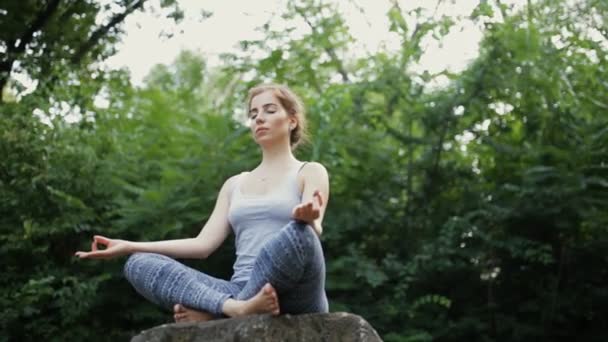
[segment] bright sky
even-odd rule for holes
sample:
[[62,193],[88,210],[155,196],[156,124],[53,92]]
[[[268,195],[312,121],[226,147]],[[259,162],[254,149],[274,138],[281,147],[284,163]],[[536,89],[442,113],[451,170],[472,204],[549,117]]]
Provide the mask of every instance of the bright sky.
[[[138,86],[152,66],[158,63],[170,64],[181,50],[185,49],[198,51],[206,57],[210,65],[216,65],[220,62],[218,56],[221,52],[235,51],[239,40],[262,38],[254,28],[263,24],[275,13],[275,21],[280,25],[280,16],[287,0],[258,0],[254,1],[242,0],[178,0],[185,13],[185,19],[177,26],[172,20],[148,13],[139,12],[129,16],[125,22],[125,35],[122,43],[118,45],[118,53],[106,62],[109,68],[127,67],[131,71],[132,81]],[[338,4],[352,35],[361,44],[352,50],[355,54],[364,55],[377,51],[382,45],[391,50],[398,48],[399,39],[395,34],[388,31],[388,20],[386,14],[391,4],[390,0],[355,0],[347,1],[331,0]],[[441,47],[435,40],[430,40],[425,43],[426,52],[421,61],[419,71],[439,72],[447,67],[452,71],[458,71],[465,67],[467,63],[477,56],[477,48],[482,33],[468,19],[460,22],[444,40]],[[478,3],[477,1],[448,1],[444,0],[436,13],[468,16]],[[435,8],[436,0],[410,0],[399,2],[403,11],[421,6],[432,12]],[[205,19],[200,19],[202,10],[213,12],[212,17]],[[297,26],[300,33],[307,33],[308,27],[302,22]],[[174,33],[171,38],[158,38],[162,31]],[[353,6],[353,2],[363,9],[363,14]]]
[[[220,64],[219,53],[238,51],[238,42],[242,40],[261,39],[261,33],[254,30],[273,17],[274,29],[296,25],[295,35],[307,34],[309,27],[301,20],[287,23],[280,17],[288,0],[178,0],[186,18],[177,26],[172,19],[166,19],[158,5],[159,0],[146,3],[147,11],[130,14],[124,22],[124,34],[122,42],[117,45],[117,53],[105,62],[106,67],[113,69],[125,67],[130,70],[132,83],[140,86],[144,78],[155,64],[171,64],[180,52],[185,49],[198,52],[205,56],[209,65],[214,66]],[[380,49],[399,50],[400,40],[397,34],[388,31],[387,12],[391,5],[391,0],[324,0],[336,4],[357,43],[349,52],[358,57],[372,54]],[[457,23],[441,43],[431,38],[421,43],[425,51],[418,66],[414,66],[413,71],[436,73],[446,69],[455,72],[460,71],[477,56],[478,45],[482,35],[480,30],[472,21],[455,19]],[[479,2],[471,0],[397,0],[404,12],[419,7],[424,8],[428,14],[434,13],[438,16],[445,15],[468,17]],[[54,115],[60,112],[70,113],[64,117],[68,121],[78,121],[83,117],[80,112],[66,107],[47,114],[35,110],[34,114],[50,125],[48,114]],[[16,74],[14,76],[33,90],[34,83],[24,75]],[[527,0],[508,0],[503,2],[521,8]],[[447,78],[437,77],[430,87],[440,86],[447,83]],[[108,101],[98,96],[95,103],[101,106]],[[202,20],[202,11],[213,13],[211,17]],[[112,0],[99,0],[103,4],[112,4]],[[171,33],[171,38],[163,37],[160,33]],[[413,30],[415,23],[407,22]],[[436,7],[437,1],[441,1],[441,5]],[[108,19],[100,16],[99,21]]]

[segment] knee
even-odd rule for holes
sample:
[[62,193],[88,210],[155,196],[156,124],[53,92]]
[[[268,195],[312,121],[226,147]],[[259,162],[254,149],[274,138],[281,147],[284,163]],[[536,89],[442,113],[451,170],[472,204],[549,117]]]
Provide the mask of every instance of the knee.
[[310,235],[314,236],[314,229],[312,225],[307,222],[298,220],[291,220],[290,225],[300,234]]
[[132,253],[127,259],[123,266],[123,274],[128,280],[130,277],[131,271],[134,265],[142,258],[141,253]]
[[141,252],[137,252],[130,255],[127,259],[123,267],[123,275],[129,280],[133,274],[133,272],[135,267],[141,267],[147,262],[158,256],[158,254]]
[[289,225],[291,230],[293,234],[297,236],[299,241],[304,244],[308,247],[315,244],[316,234],[313,227],[308,223],[303,221],[297,220],[292,220]]

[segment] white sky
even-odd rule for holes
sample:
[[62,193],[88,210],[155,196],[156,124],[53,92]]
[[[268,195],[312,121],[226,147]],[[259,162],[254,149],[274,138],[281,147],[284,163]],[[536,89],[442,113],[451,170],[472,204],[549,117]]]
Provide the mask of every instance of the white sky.
[[[131,14],[125,21],[125,33],[122,43],[118,45],[118,53],[107,60],[106,65],[111,68],[127,67],[130,71],[133,83],[139,85],[152,66],[158,63],[170,64],[181,50],[185,49],[197,51],[207,57],[209,65],[217,65],[219,61],[218,54],[224,52],[235,51],[239,40],[262,38],[254,28],[263,24],[276,12],[275,19],[279,22],[286,0],[178,0],[185,13],[185,19],[177,26],[171,19],[145,12]],[[361,45],[352,51],[359,55],[364,55],[378,50],[382,46],[392,50],[398,48],[399,40],[395,33],[388,32],[388,20],[386,14],[391,4],[390,0],[353,0],[357,5],[364,9],[363,15],[352,5],[352,1],[332,0],[338,4],[352,35]],[[457,21],[457,25],[443,41],[442,48],[434,39],[425,43],[426,52],[417,71],[428,70],[433,73],[448,68],[452,71],[458,71],[465,67],[467,63],[477,56],[477,48],[482,33],[470,20]],[[479,2],[471,0],[444,0],[439,8],[438,14],[444,14],[468,16]],[[403,11],[421,6],[433,12],[437,0],[409,0],[399,2]],[[214,13],[210,18],[200,20],[202,10]],[[175,33],[171,38],[159,38],[162,31]],[[302,22],[297,24],[301,34],[309,28]]]

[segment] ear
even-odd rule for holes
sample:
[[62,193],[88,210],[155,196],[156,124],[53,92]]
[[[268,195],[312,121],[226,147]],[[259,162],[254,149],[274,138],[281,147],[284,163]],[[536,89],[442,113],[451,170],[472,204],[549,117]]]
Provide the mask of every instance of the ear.
[[291,118],[290,116],[290,127],[292,126],[294,130],[298,125],[298,122],[296,118],[292,116]]

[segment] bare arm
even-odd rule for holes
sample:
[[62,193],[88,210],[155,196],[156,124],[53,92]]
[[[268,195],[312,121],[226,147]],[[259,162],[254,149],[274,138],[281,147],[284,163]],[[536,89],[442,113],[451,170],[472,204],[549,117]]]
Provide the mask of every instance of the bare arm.
[[322,223],[329,199],[330,192],[329,177],[327,170],[323,165],[317,162],[312,162],[303,167],[302,173],[304,178],[304,188],[302,194],[301,204],[297,205],[293,210],[293,216],[309,223],[320,238],[323,231]]
[[[228,236],[231,230],[228,220],[229,194],[233,183],[237,176],[234,176],[225,181],[219,193],[215,206],[211,215],[197,237],[192,238],[147,242],[136,242],[124,240],[110,239],[100,236],[95,236],[92,245],[92,252],[76,252],[76,255],[82,258],[109,258],[137,252],[147,252],[163,254],[175,258],[206,258],[214,252]],[[102,250],[97,248],[97,242],[108,247]]]

